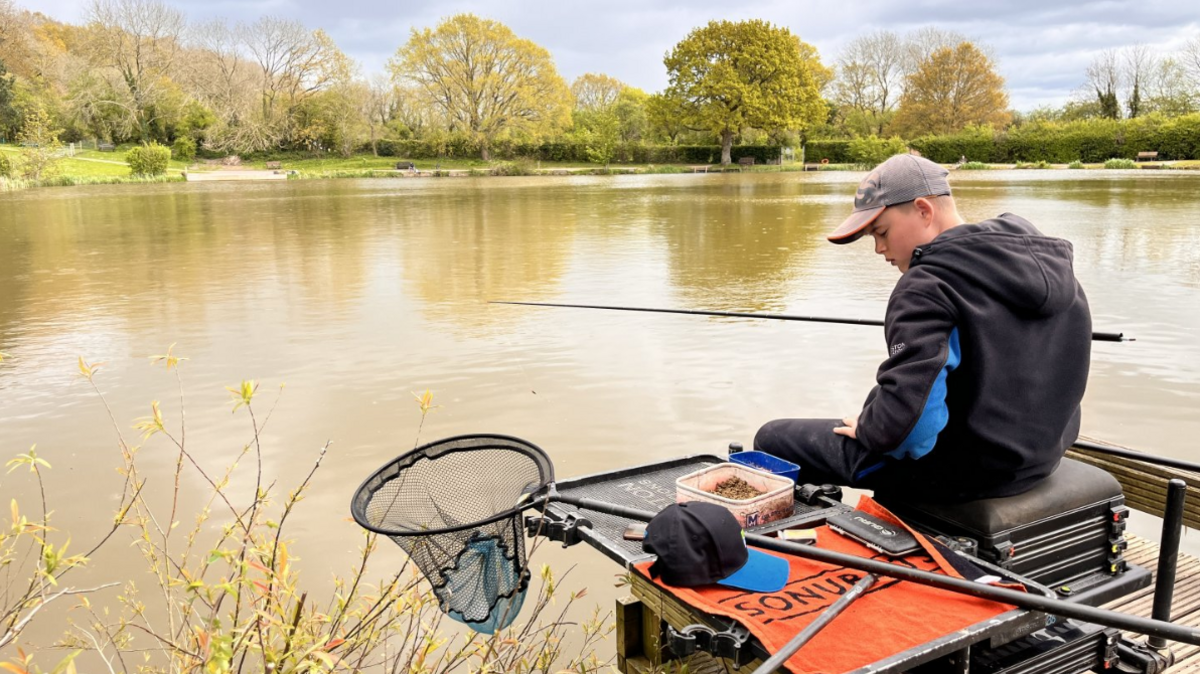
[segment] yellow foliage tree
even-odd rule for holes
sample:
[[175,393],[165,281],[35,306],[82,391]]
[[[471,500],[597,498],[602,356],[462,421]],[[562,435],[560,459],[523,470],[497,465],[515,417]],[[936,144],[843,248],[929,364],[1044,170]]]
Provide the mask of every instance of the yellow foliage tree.
[[459,14],[443,20],[435,29],[413,30],[409,40],[390,65],[395,79],[413,81],[446,120],[451,129],[467,133],[478,143],[484,160],[490,159],[489,146],[502,134],[516,132],[535,137],[570,125],[571,94],[565,82],[558,73],[548,51],[528,39],[519,38],[506,25],[470,14]]
[[996,71],[994,63],[986,54],[970,42],[963,42],[954,47],[937,49],[907,78],[905,92],[901,99],[893,127],[910,139],[919,135],[951,133],[972,125],[989,125],[1000,128],[1010,123],[1009,101],[1004,80]]
[[788,30],[761,20],[748,20],[739,22],[715,21],[694,30],[671,50],[664,60],[671,82],[664,95],[679,102],[685,124],[692,128],[710,130],[722,140],[722,164],[730,163],[733,136],[746,126],[766,130],[801,129],[823,118],[827,111],[819,91],[831,76],[830,71],[822,65],[814,47],[802,41]]

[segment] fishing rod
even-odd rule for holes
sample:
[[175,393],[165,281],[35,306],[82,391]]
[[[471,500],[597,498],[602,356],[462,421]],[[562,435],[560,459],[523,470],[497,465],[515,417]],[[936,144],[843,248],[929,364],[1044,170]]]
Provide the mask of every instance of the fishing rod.
[[[615,306],[512,301],[497,301],[487,302],[493,304],[553,307],[677,314],[762,319],[871,326],[884,326],[882,321],[866,319],[755,313]],[[1200,473],[1200,463],[1157,456],[1135,451],[1079,440],[1072,445],[1076,448],[1115,456],[1134,459],[1152,464]],[[1125,337],[1123,333],[1093,332],[1092,339],[1096,341],[1120,342],[1135,341],[1137,339]]]
[[[495,304],[606,310],[708,316],[778,320],[805,322],[884,327],[884,322],[879,320],[850,318],[740,312],[634,307],[536,302],[491,300],[488,304]],[[1137,341],[1133,338],[1125,337],[1123,333],[1101,332],[1092,332],[1092,341],[1115,342]]]

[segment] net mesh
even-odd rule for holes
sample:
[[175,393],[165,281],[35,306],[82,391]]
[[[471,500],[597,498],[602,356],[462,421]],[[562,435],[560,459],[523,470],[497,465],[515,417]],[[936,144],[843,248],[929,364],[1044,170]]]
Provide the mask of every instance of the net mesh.
[[431,584],[444,612],[478,631],[492,633],[516,618],[528,584],[525,539],[520,516],[531,495],[553,481],[553,467],[544,452],[530,443],[506,436],[473,435],[454,437],[424,445],[388,463],[365,481],[356,493],[351,508],[356,520],[366,528],[386,535],[403,548]]

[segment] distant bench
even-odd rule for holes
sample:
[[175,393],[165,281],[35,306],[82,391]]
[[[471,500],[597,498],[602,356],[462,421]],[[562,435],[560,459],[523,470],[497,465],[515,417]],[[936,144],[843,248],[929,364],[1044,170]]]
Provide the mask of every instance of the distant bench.
[[116,146],[112,143],[108,142],[101,142],[97,144],[97,150],[103,152],[113,152],[116,150]]
[[417,170],[415,164],[412,162],[398,162],[394,165],[396,170],[404,170],[415,171]]
[[1152,161],[1157,159],[1158,155],[1158,151],[1141,151],[1143,152],[1138,152],[1136,157],[1137,161]]
[[747,166],[747,167],[755,165],[755,158],[751,156],[749,157],[740,157],[737,161],[738,166]]
[[282,168],[280,161],[267,161],[265,164],[265,168],[268,170],[278,170]]

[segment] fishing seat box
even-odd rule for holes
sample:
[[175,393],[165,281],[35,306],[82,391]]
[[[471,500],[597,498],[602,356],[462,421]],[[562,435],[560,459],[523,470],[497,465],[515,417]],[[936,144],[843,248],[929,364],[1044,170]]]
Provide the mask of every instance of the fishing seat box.
[[1054,473],[1021,495],[953,504],[916,503],[887,495],[876,495],[879,501],[902,519],[924,532],[947,537],[969,553],[1055,590],[1065,599],[1096,605],[1149,584],[1149,573],[1137,567],[1130,571],[1123,555],[1127,545],[1123,535],[1128,514],[1120,484],[1111,474],[1087,464],[1064,458]]

